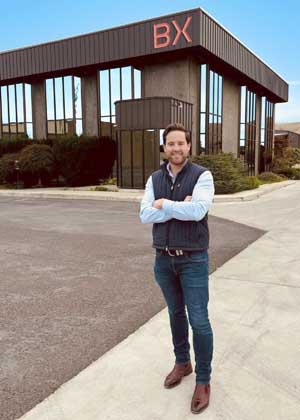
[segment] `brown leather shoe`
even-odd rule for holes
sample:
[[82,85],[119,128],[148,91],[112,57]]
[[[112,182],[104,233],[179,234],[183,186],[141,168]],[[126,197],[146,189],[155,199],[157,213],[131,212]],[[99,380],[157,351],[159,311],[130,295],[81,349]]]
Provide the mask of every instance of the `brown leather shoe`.
[[192,399],[191,404],[191,411],[192,413],[197,414],[203,411],[209,405],[210,393],[210,384],[196,384],[196,385]]
[[193,371],[192,367],[191,362],[188,362],[184,364],[175,363],[175,365],[173,369],[167,376],[164,383],[164,387],[167,388],[171,388],[179,384],[184,376],[186,376],[192,373]]

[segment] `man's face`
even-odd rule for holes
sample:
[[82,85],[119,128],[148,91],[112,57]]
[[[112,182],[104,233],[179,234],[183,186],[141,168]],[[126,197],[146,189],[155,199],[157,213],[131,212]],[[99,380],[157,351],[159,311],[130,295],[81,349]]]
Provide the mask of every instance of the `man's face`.
[[166,139],[166,143],[164,146],[164,151],[169,162],[175,165],[181,165],[185,162],[187,157],[188,157],[191,145],[186,140],[185,134],[183,131],[175,130],[168,133]]

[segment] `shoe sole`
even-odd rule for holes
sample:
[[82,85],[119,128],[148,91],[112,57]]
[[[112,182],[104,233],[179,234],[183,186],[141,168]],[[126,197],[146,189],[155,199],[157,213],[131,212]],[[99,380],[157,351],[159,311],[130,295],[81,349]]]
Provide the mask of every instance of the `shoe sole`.
[[173,388],[180,384],[183,378],[184,377],[190,375],[193,371],[193,369],[190,369],[192,370],[184,374],[182,378],[177,382],[174,383],[170,385],[165,385],[163,386],[167,389]]

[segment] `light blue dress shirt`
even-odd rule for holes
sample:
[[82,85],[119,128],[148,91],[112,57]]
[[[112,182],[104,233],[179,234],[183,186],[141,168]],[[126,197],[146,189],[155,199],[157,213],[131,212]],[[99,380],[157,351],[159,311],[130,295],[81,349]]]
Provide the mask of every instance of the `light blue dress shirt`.
[[[162,223],[174,218],[183,221],[200,221],[205,216],[212,204],[214,195],[214,187],[213,178],[211,172],[207,170],[200,175],[192,193],[192,200],[189,202],[182,201],[180,202],[164,199],[162,209],[157,209],[152,205],[155,200],[152,180],[152,176],[149,177],[146,184],[145,191],[140,208],[140,218],[143,223]],[[176,178],[172,173],[168,164],[167,168],[174,184]]]

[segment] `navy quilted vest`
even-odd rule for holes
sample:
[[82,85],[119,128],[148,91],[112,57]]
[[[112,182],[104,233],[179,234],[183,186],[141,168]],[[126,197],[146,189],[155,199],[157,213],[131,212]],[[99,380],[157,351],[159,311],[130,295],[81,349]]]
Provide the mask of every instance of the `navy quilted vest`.
[[[153,224],[153,247],[159,249],[180,249],[188,251],[207,250],[209,243],[209,232],[206,213],[204,218],[200,221],[181,221],[177,219],[172,219],[166,222]],[[208,169],[193,163],[188,162],[178,174],[174,185],[166,167],[168,162],[165,162],[160,169],[152,174],[152,178],[155,200],[162,198],[166,198],[175,201],[183,201],[187,195],[191,195],[200,175]]]

